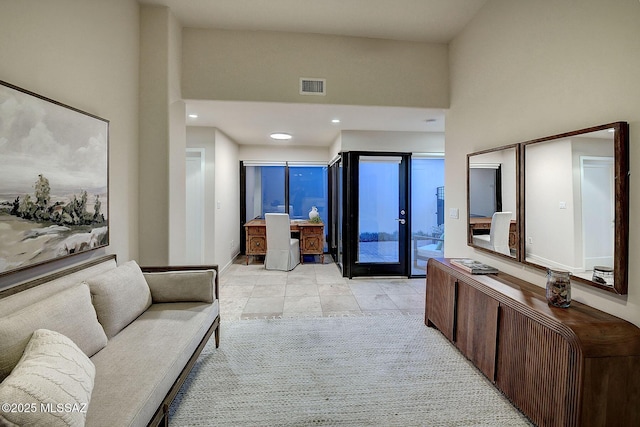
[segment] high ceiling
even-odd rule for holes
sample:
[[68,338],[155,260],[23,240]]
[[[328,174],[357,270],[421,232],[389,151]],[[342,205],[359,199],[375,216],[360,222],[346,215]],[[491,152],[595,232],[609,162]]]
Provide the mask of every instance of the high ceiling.
[[325,34],[442,43],[448,43],[458,34],[484,4],[487,0],[140,0],[140,3],[162,5],[168,6],[185,27],[243,30],[260,30]]
[[[485,0],[251,0],[138,0],[142,3],[168,6],[184,27],[295,32],[325,34],[425,42],[448,43],[458,34],[486,2]],[[334,141],[340,130],[444,131],[444,112],[440,110],[391,107],[369,107],[222,101],[187,101],[187,113],[198,113],[198,119],[187,118],[188,125],[216,126],[240,144],[270,144],[268,133],[275,131],[289,132],[295,136],[290,145],[328,146]],[[341,124],[330,123],[332,118],[340,118]]]

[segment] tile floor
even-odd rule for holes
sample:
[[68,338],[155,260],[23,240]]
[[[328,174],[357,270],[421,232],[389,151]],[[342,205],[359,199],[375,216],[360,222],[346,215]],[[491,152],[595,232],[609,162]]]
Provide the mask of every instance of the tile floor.
[[289,272],[266,270],[258,260],[245,265],[245,257],[240,257],[226,270],[220,275],[220,290],[221,318],[225,320],[235,320],[252,318],[359,315],[392,314],[424,314],[425,294],[425,279],[389,278],[361,278],[351,279],[343,278],[337,266],[331,261],[329,256],[325,256],[325,264],[320,264],[318,256],[316,262],[305,262]]

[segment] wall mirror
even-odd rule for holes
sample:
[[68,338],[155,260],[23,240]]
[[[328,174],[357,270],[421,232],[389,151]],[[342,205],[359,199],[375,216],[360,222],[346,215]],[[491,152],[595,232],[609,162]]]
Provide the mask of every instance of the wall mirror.
[[519,146],[515,144],[508,146],[474,153],[467,155],[467,178],[468,244],[476,248],[519,260],[520,251],[518,226],[519,204],[518,174],[519,164]]
[[571,272],[572,280],[620,294],[627,294],[628,224],[628,123],[618,122],[522,143],[522,165],[523,179],[521,192],[522,222],[521,240],[522,262],[540,268],[556,268]]

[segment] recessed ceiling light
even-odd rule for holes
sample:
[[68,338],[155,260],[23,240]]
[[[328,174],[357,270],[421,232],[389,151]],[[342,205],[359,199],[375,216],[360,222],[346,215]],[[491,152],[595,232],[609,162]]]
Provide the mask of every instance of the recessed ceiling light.
[[339,119],[332,119],[331,121],[332,123],[337,124],[341,122],[341,120]]
[[194,119],[198,118],[198,115],[196,114],[189,114],[188,117]]
[[292,139],[292,135],[291,135],[287,133],[277,132],[278,133],[273,133],[269,136],[273,139],[276,140],[288,140]]

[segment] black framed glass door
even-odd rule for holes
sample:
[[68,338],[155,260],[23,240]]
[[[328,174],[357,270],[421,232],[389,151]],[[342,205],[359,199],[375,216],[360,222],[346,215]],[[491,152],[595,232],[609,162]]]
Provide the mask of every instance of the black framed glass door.
[[410,154],[399,153],[350,152],[343,154],[347,182],[345,188],[346,221],[344,230],[346,245],[344,252],[343,272],[346,277],[380,275],[391,275],[408,276],[408,249],[407,240],[410,221],[409,202],[409,174]]

